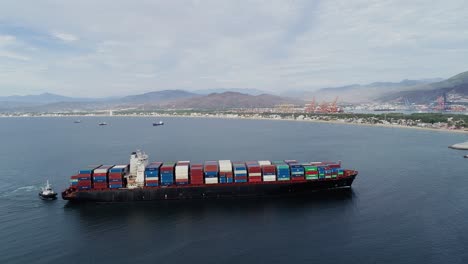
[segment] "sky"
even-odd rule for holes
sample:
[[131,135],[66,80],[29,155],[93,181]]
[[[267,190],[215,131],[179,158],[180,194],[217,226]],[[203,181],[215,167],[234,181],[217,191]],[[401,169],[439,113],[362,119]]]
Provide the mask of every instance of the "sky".
[[441,77],[446,78],[468,70],[468,0],[423,1],[417,0],[374,1],[350,0],[303,1],[283,0],[250,1],[246,0],[183,0],[160,1],[102,0],[36,1],[0,0],[0,96],[36,94],[47,92],[70,96],[91,97],[118,96],[170,89],[192,90],[222,88],[253,88],[275,93],[291,90],[308,90],[352,84]]

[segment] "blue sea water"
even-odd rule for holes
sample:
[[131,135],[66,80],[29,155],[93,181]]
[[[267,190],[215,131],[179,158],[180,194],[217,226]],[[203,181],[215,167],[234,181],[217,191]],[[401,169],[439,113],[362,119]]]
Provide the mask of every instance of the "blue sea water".
[[[463,159],[464,152],[452,150],[446,146],[467,140],[467,135],[418,130],[285,121],[164,118],[165,126],[153,127],[151,118],[87,117],[79,124],[73,124],[73,118],[0,118],[0,263],[185,263],[367,263],[468,263],[468,161]],[[294,159],[301,161],[341,160],[345,167],[360,170],[351,192],[334,192],[302,198],[202,201],[180,201],[145,203],[71,205],[60,199],[50,202],[39,200],[37,195],[40,186],[48,178],[58,192],[68,185],[69,176],[90,164],[110,164],[127,163],[131,151],[141,149],[150,155],[150,161],[169,161],[186,160],[197,161],[227,159],[236,160],[277,160]],[[98,122],[107,122],[108,126],[98,126]]]

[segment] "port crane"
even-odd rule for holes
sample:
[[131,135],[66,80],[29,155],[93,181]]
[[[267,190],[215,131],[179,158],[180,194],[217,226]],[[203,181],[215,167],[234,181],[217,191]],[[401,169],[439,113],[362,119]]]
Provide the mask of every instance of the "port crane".
[[339,99],[338,95],[332,102],[327,102],[325,101],[321,103],[317,106],[316,103],[315,96],[313,99],[310,104],[306,104],[305,111],[307,113],[335,113],[342,112],[342,109],[337,106],[337,103]]

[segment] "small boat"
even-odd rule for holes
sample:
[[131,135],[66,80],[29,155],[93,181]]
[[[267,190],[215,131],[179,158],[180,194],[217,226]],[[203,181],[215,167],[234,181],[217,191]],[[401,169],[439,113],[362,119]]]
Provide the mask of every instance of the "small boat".
[[43,199],[56,199],[57,193],[52,190],[50,183],[49,185],[48,179],[45,187],[41,187],[41,192],[39,192],[39,196]]
[[154,121],[153,126],[159,126],[164,125],[164,122],[160,121],[159,122],[155,122]]
[[81,123],[81,120],[75,120],[74,123]]
[[98,126],[104,126],[108,124],[106,122],[102,122],[98,124],[100,125]]
[[467,158],[468,158],[468,155],[465,155],[462,157]]

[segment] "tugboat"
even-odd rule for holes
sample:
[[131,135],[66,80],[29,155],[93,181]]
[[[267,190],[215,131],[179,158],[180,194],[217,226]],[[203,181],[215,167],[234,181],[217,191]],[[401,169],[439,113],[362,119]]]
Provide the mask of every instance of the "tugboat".
[[102,122],[97,125],[102,126],[104,126],[108,124],[106,122]]
[[155,122],[154,121],[153,126],[160,126],[164,125],[164,122],[160,121],[159,122]]
[[45,187],[41,187],[42,191],[39,194],[39,196],[43,199],[52,199],[50,200],[56,199],[57,193],[52,190],[50,183],[49,185],[48,179]]

